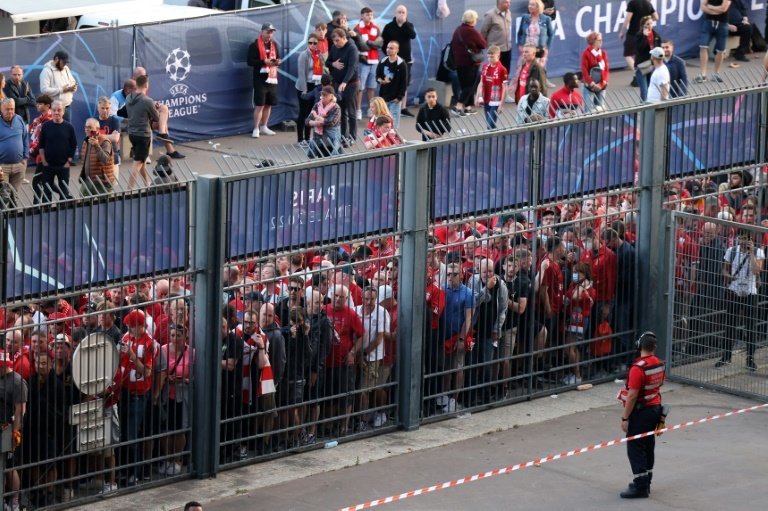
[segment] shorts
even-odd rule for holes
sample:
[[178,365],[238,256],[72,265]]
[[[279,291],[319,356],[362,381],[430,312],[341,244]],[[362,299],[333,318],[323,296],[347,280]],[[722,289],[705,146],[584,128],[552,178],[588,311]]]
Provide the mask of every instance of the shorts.
[[325,370],[324,383],[324,390],[323,395],[327,398],[338,398],[347,406],[351,405],[352,401],[351,393],[355,391],[355,372],[354,367],[345,366],[336,368],[328,368]]
[[143,423],[143,436],[150,436],[158,434],[165,431],[167,420],[167,413],[166,404],[161,401],[156,405],[152,403],[152,399],[148,399],[146,403],[145,419]]
[[700,48],[709,48],[709,44],[712,38],[715,37],[715,54],[724,53],[726,46],[726,41],[729,33],[728,28],[728,23],[726,22],[704,19],[701,23],[699,45]]
[[[324,370],[320,370],[318,373],[310,372],[310,376],[306,380],[306,393],[307,399],[311,401],[315,401],[321,398],[323,394],[322,394],[324,378]],[[317,378],[314,385],[310,385],[311,377],[312,374],[316,374]]]
[[376,74],[377,64],[367,64],[359,63],[359,72],[360,90],[369,89],[378,89],[378,84],[376,80]]
[[[120,425],[117,405],[113,405],[112,407],[108,407],[104,409],[104,419],[110,419],[111,423],[110,440],[110,445],[114,445],[120,443]],[[110,458],[115,456],[115,449],[111,447],[101,450],[101,454],[106,458]]]
[[282,407],[289,405],[301,404],[303,402],[304,392],[305,380],[292,381],[284,380],[279,385],[277,391],[277,401],[279,406]]
[[623,57],[636,57],[637,51],[636,38],[630,35],[631,34],[626,34],[623,46]]
[[129,134],[129,140],[132,145],[133,162],[145,162],[148,157],[149,157],[151,144],[151,138],[147,137]]
[[365,388],[374,387],[380,385],[379,381],[381,377],[381,370],[385,367],[381,359],[376,361],[367,361],[361,372],[361,385]]
[[499,344],[499,359],[507,359],[511,357],[513,353],[516,342],[517,331],[517,327],[507,330],[502,331],[502,335]]
[[167,427],[168,431],[175,431],[187,428],[189,425],[184,423],[184,405],[183,401],[177,401],[170,398],[167,405]]
[[254,82],[253,99],[253,106],[274,106],[278,104],[277,84],[272,84],[264,82]]

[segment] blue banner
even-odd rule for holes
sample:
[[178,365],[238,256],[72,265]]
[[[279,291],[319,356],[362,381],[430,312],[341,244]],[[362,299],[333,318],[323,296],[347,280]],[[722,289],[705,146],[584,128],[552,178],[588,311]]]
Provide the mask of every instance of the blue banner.
[[759,133],[760,97],[757,93],[741,96],[675,106],[669,110],[668,124],[669,158],[668,176],[678,176],[684,174],[715,170],[719,168],[732,167],[749,164],[757,160],[757,146]]
[[189,250],[188,239],[188,190],[161,192],[152,195],[114,198],[101,202],[59,205],[55,210],[46,206],[25,211],[23,214],[8,214],[6,230],[7,258],[5,273],[4,299],[11,300],[57,291],[61,292],[149,274],[157,274],[187,267]]
[[433,219],[438,219],[499,210],[525,204],[529,198],[530,168],[530,133],[520,133],[491,138],[440,146],[435,149],[436,171],[435,178]]
[[334,241],[392,230],[396,227],[398,161],[396,155],[250,178],[227,183],[227,222],[229,226],[226,258],[231,259],[292,247],[305,247],[327,241]]
[[544,201],[567,196],[580,195],[624,185],[630,185],[634,182],[636,153],[636,114],[591,120],[571,125],[562,125],[544,129],[544,145],[539,200]]

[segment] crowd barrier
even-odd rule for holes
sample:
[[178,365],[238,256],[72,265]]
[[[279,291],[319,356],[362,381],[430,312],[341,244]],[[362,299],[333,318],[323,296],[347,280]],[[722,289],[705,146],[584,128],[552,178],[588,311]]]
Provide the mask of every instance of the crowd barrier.
[[[283,164],[230,155],[225,176],[203,175],[146,189],[3,210],[3,322],[8,358],[3,361],[27,381],[27,414],[14,425],[7,408],[3,418],[18,445],[5,468],[12,486],[3,488],[4,498],[35,508],[63,506],[191,477],[208,477],[224,469],[447,418],[624,376],[638,331],[656,330],[673,365],[672,374],[698,381],[709,376],[688,369],[715,361],[701,322],[732,310],[707,309],[670,291],[673,282],[694,285],[689,242],[680,255],[664,208],[693,212],[673,214],[674,222],[686,222],[697,211],[722,228],[735,225],[716,216],[741,221],[748,202],[763,211],[766,87],[761,85],[665,103],[448,137],[430,142]],[[741,373],[739,344],[726,370]],[[702,136],[725,149],[716,155],[700,142]],[[763,371],[761,349],[756,350],[756,371]]]

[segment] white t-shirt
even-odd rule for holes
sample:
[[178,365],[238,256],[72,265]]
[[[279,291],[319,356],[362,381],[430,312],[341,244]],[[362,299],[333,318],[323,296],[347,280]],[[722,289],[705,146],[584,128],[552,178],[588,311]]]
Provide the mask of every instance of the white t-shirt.
[[[749,255],[741,251],[741,247],[738,244],[733,247],[728,248],[723,259],[730,264],[730,275],[733,277],[728,288],[739,296],[744,296],[757,294],[757,277],[753,272],[750,264]],[[755,257],[758,261],[766,259],[763,250],[759,247],[754,248]]]
[[[376,338],[379,333],[385,333],[390,331],[390,317],[388,312],[382,307],[377,305],[375,309],[368,315],[364,315],[362,305],[355,308],[356,313],[361,319],[364,331],[363,340],[363,349],[370,345]],[[384,341],[377,346],[376,350],[370,352],[367,356],[367,361],[375,361],[382,360],[385,355]]]
[[650,83],[648,88],[647,101],[650,102],[658,102],[662,101],[661,88],[662,86],[666,85],[668,91],[671,78],[667,66],[663,64],[659,67],[655,68],[651,76]]

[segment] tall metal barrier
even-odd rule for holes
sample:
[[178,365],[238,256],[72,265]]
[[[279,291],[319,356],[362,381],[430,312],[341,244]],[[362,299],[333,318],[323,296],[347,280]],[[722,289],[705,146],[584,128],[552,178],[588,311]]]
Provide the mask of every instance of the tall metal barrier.
[[7,390],[3,420],[13,454],[4,469],[10,485],[3,488],[4,499],[33,508],[59,507],[189,477],[207,477],[225,469],[434,421],[624,376],[638,331],[656,330],[668,355],[671,376],[751,395],[763,395],[764,271],[760,263],[768,227],[756,225],[765,206],[766,87],[760,86],[705,97],[465,134],[451,133],[434,141],[365,152],[355,145],[336,157],[307,159],[294,150],[288,162],[233,156],[220,160],[222,175],[189,175],[139,191],[120,186],[112,193],[33,205],[31,196],[1,211],[3,254],[1,324],[6,339],[0,364]]

